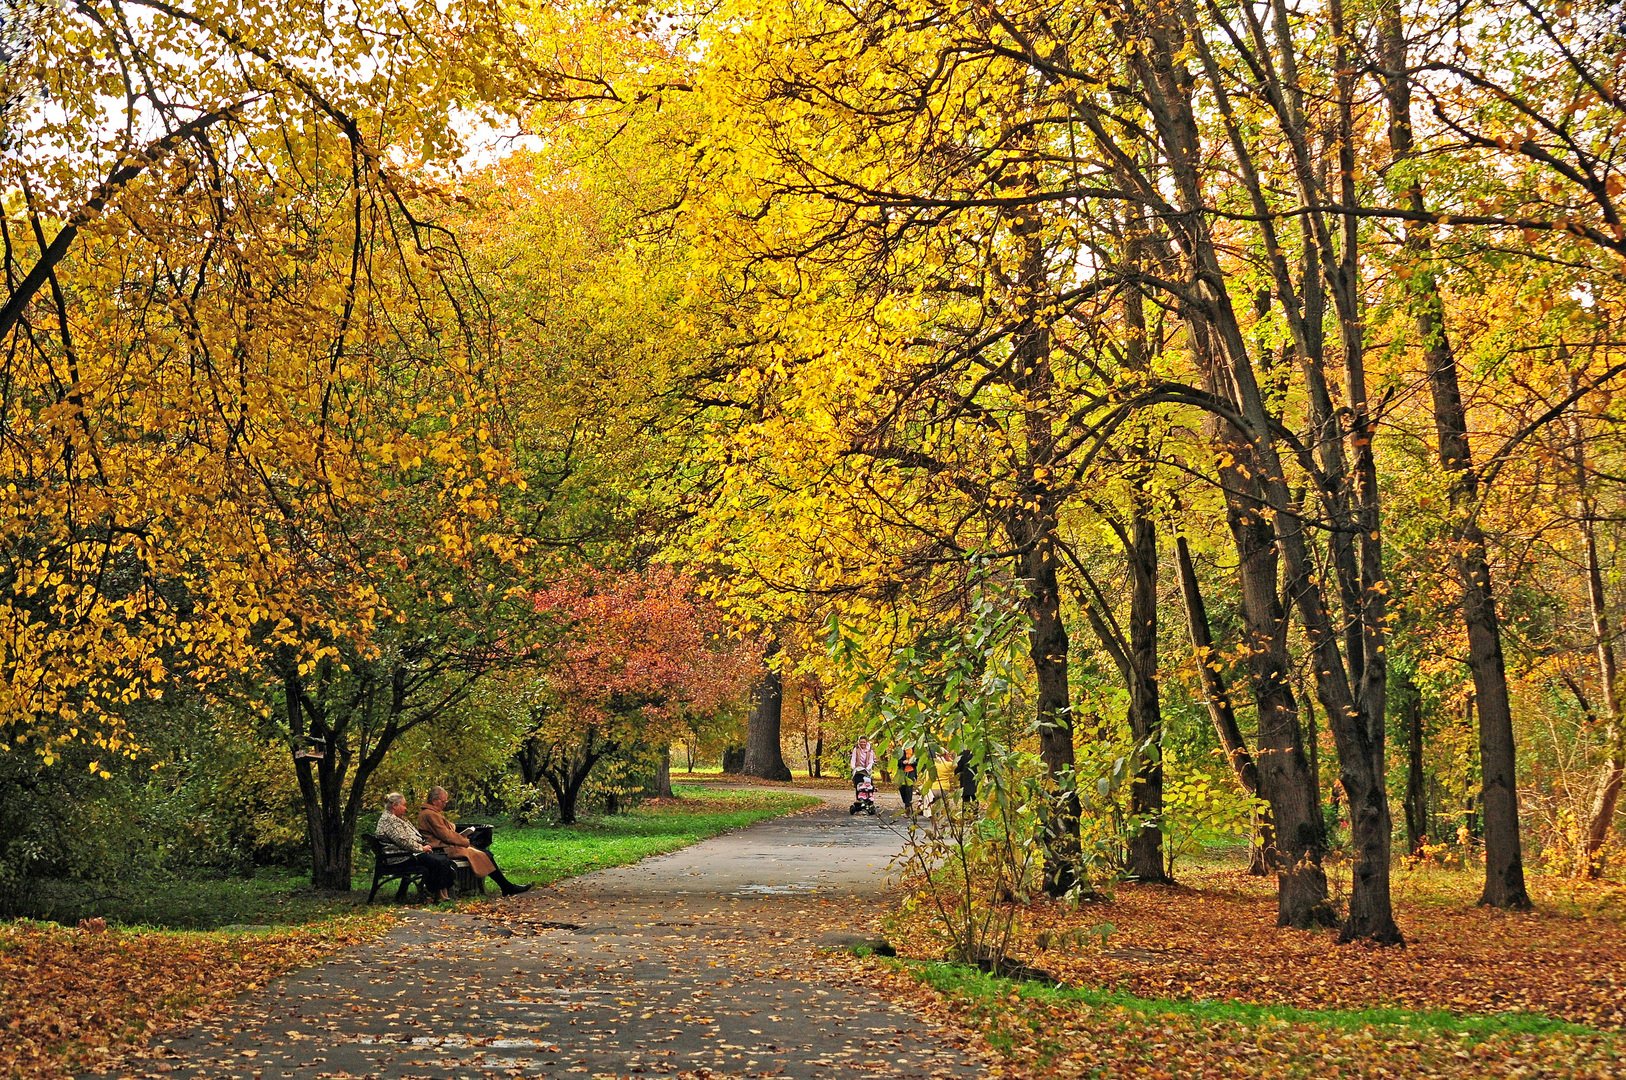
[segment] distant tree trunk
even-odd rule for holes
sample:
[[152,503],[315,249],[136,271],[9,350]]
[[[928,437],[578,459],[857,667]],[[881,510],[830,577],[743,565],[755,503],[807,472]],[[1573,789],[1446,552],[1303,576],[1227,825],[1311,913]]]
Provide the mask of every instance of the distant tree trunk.
[[726,746],[723,751],[721,762],[721,771],[725,774],[737,775],[742,772],[745,764],[746,750],[744,746]]
[[515,757],[515,761],[520,770],[522,780],[525,784],[533,786],[542,783],[544,779],[542,771],[541,760],[542,750],[537,739],[529,736],[523,742]]
[[[1257,767],[1239,727],[1213,642],[1212,630],[1186,537],[1176,536],[1176,555],[1188,628],[1195,652],[1212,723],[1238,784],[1250,795],[1260,796]],[[1266,853],[1274,844],[1268,811],[1256,819],[1250,851],[1249,874],[1263,876],[1269,872]]]
[[758,685],[749,719],[744,759],[741,770],[744,775],[775,781],[789,781],[793,775],[783,759],[781,731],[783,690],[780,673],[771,663],[780,650],[777,640],[767,648],[767,668]]
[[1131,593],[1129,638],[1130,680],[1130,725],[1141,753],[1130,791],[1131,815],[1145,823],[1129,837],[1128,870],[1138,881],[1166,884],[1169,880],[1163,852],[1163,769],[1161,755],[1162,728],[1157,675],[1158,540],[1154,524],[1145,509],[1138,506],[1130,530]]
[[1589,604],[1605,721],[1605,761],[1583,838],[1581,872],[1586,878],[1600,878],[1604,870],[1604,847],[1615,816],[1626,771],[1626,725],[1623,721],[1619,687],[1619,675],[1599,549],[1596,526],[1598,511],[1591,492],[1586,456],[1585,433],[1578,417],[1571,417],[1571,433],[1578,494],[1578,514],[1586,554]]
[[671,799],[676,797],[672,787],[671,770],[671,748],[669,744],[663,746],[658,759],[656,771],[650,786],[652,797]]
[[1071,775],[1074,764],[1068,666],[1069,641],[1061,615],[1053,536],[1047,529],[1021,557],[1019,573],[1027,588],[1026,605],[1030,620],[1029,649],[1037,683],[1035,706],[1039,730],[1040,757],[1051,780],[1052,805],[1046,809],[1045,830],[1044,887],[1049,896],[1063,896],[1077,884],[1080,858],[1079,825],[1081,806]]
[[1303,736],[1308,766],[1311,802],[1319,815],[1324,802],[1322,795],[1319,749],[1320,741],[1314,694],[1299,686],[1298,699],[1303,702],[1301,712],[1304,728]]
[[[315,700],[307,697],[302,680],[290,667],[284,675],[285,709],[295,744],[302,748],[306,743],[322,747],[322,757],[314,759],[296,756],[293,761],[306,819],[312,887],[325,891],[348,892],[352,883],[355,830],[360,805],[345,805],[345,782],[350,754],[342,741],[348,717],[330,718]],[[363,789],[367,778],[363,776],[360,781]]]
[[[1430,266],[1431,246],[1427,226],[1406,226],[1405,245],[1419,263],[1409,280],[1418,332],[1423,344],[1441,467],[1456,480],[1451,487],[1454,526],[1453,560],[1460,583],[1462,614],[1468,637],[1468,661],[1473,679],[1478,710],[1486,864],[1481,904],[1508,909],[1528,909],[1531,905],[1524,879],[1516,782],[1516,750],[1502,644],[1486,544],[1473,512],[1478,496],[1478,477],[1474,468],[1454,354],[1447,335],[1443,303]],[[1390,117],[1390,146],[1396,162],[1410,157],[1414,146],[1411,116],[1411,88],[1401,14],[1397,0],[1386,0],[1379,15]],[[1406,194],[1411,210],[1424,209],[1422,188],[1415,183]]]
[[[1466,792],[1463,807],[1463,827],[1469,840],[1477,842],[1483,839],[1483,829],[1480,808],[1480,802],[1471,788]],[[1471,689],[1464,697],[1462,727],[1471,729],[1477,725],[1478,711],[1474,693]]]
[[1427,838],[1427,791],[1423,752],[1424,744],[1422,699],[1417,687],[1408,675],[1402,682],[1404,717],[1407,753],[1407,777],[1404,806],[1409,852],[1413,857],[1421,857]]
[[554,789],[558,811],[558,822],[564,826],[578,823],[578,803],[581,790],[590,769],[569,770],[560,777],[558,783],[549,783]]
[[586,780],[598,762],[618,749],[617,743],[600,740],[597,728],[589,726],[585,731],[579,744],[569,748],[554,745],[538,756],[538,768],[542,778],[553,792],[557,804],[559,824],[577,824],[579,797]]
[[[1167,883],[1170,879],[1163,849],[1164,806],[1162,746],[1163,732],[1159,692],[1158,609],[1159,546],[1148,487],[1152,470],[1138,463],[1130,479],[1131,518],[1127,532],[1122,534],[1130,580],[1129,627],[1126,641],[1124,674],[1129,692],[1129,723],[1138,747],[1136,773],[1130,788],[1130,813],[1142,825],[1128,838],[1128,872],[1140,882]],[[1148,370],[1148,332],[1144,300],[1139,290],[1130,289],[1124,299],[1128,362],[1134,371]],[[1132,462],[1149,463],[1155,456],[1143,436],[1136,435],[1130,451]],[[1130,264],[1140,267],[1147,261],[1142,239],[1131,240]]]
[[324,800],[313,806],[307,805],[307,824],[312,866],[312,886],[323,891],[348,892],[352,886],[353,866],[353,851],[360,806],[341,806]]

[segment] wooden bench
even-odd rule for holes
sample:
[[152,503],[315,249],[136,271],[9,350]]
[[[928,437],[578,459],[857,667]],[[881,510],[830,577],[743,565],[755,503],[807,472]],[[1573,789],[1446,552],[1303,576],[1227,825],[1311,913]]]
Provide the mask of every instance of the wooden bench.
[[[400,883],[396,893],[396,902],[405,902],[410,886],[416,883],[420,900],[424,898],[423,870],[413,860],[412,856],[404,854],[386,846],[377,836],[365,834],[362,839],[375,860],[373,880],[367,903],[371,905],[384,882],[396,880]],[[456,890],[460,895],[483,890],[484,881],[474,875],[466,859],[452,858],[456,874]]]

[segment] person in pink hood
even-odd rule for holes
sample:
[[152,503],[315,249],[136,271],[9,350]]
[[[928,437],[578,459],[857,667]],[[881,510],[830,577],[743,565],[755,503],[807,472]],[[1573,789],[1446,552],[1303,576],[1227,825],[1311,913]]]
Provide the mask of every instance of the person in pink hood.
[[850,757],[850,762],[855,790],[858,782],[858,776],[860,772],[867,773],[873,778],[876,758],[874,750],[869,741],[866,737],[859,737]]

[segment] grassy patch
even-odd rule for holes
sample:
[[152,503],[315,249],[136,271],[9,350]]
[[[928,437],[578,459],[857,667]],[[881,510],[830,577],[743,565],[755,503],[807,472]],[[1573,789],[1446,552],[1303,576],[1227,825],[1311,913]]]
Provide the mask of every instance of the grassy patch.
[[[38,911],[52,920],[71,925],[83,918],[103,917],[110,925],[159,929],[216,930],[225,927],[306,926],[343,916],[364,908],[372,872],[370,858],[358,853],[353,881],[357,887],[345,895],[311,890],[305,872],[267,867],[247,877],[153,875],[150,879],[124,882],[93,891],[65,883],[43,883]],[[819,800],[784,790],[766,791],[733,790],[700,785],[677,785],[679,800],[648,803],[618,816],[586,819],[575,826],[540,825],[514,826],[500,822],[492,852],[505,872],[516,880],[546,883],[672,851],[726,831],[816,804]],[[387,884],[380,892],[379,906],[393,899],[395,884]]]
[[[114,925],[158,929],[213,930],[228,926],[301,926],[352,913],[367,893],[338,895],[311,890],[308,874],[282,868],[260,868],[251,876],[226,877],[203,874],[190,878],[156,874],[140,879],[123,881],[105,889],[87,891],[74,884],[45,882],[37,905],[41,914],[70,925],[83,918],[100,917]],[[371,866],[362,871],[359,862],[356,880],[370,883]]]
[[676,785],[679,801],[644,805],[622,815],[588,820],[573,826],[546,825],[499,829],[492,851],[505,872],[514,879],[545,883],[670,852],[715,835],[817,804],[820,800],[786,791],[745,791],[694,785]]
[[1419,1033],[1446,1033],[1480,1038],[1505,1034],[1542,1035],[1549,1034],[1598,1035],[1595,1029],[1531,1013],[1461,1016],[1441,1010],[1421,1011],[1388,1008],[1325,1010],[1221,1001],[1190,1001],[1144,998],[1119,991],[1013,982],[962,965],[900,961],[918,978],[937,991],[966,998],[988,1008],[1009,1008],[1012,997],[1052,1006],[1065,1005],[1120,1009],[1154,1018],[1176,1016],[1207,1023],[1255,1025],[1272,1022],[1321,1025],[1346,1030],[1377,1026],[1393,1026]]
[[[1532,879],[1538,910],[1513,914],[1476,905],[1483,874],[1436,868],[1396,868],[1395,915],[1408,944],[1399,949],[1340,946],[1333,930],[1301,932],[1277,928],[1273,881],[1248,876],[1240,865],[1186,873],[1177,887],[1120,883],[1109,898],[1076,906],[1035,901],[1014,911],[1016,923],[1008,951],[1016,961],[1050,972],[1065,986],[1101,988],[1137,1001],[1232,1002],[1266,1011],[1234,1014],[1264,1022],[1294,1009],[1347,1017],[1402,1037],[1429,1016],[1481,1017],[1461,1024],[1436,1023],[1433,1032],[1516,1031],[1519,1013],[1584,1026],[1566,1031],[1626,1032],[1626,940],[1618,917],[1620,885],[1569,886],[1561,908],[1544,879]],[[926,945],[939,930],[917,906],[894,934],[914,960],[936,959]],[[1103,923],[1115,927],[1107,940],[1097,940],[1091,929]],[[1329,1030],[1319,1019],[1304,1029]]]
[[847,787],[850,782],[846,773],[827,769],[821,777],[813,777],[800,770],[794,771],[791,779],[787,781],[772,781],[755,778],[743,778],[737,774],[724,774],[715,769],[708,770],[703,767],[695,772],[678,771],[673,773],[674,782],[686,782],[712,790],[743,783],[777,789],[794,788],[825,789]]

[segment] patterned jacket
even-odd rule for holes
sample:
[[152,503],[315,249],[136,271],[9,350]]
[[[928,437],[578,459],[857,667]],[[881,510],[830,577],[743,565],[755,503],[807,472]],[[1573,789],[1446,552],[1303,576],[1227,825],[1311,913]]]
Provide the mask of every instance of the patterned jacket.
[[386,810],[382,813],[373,833],[388,847],[409,854],[416,854],[422,851],[425,845],[424,837],[407,821]]

